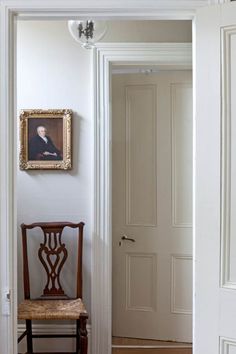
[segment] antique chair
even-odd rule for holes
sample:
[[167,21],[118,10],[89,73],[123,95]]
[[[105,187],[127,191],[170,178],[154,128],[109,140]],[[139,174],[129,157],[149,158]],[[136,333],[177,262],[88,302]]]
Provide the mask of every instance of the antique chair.
[[[27,354],[33,354],[33,338],[45,338],[76,337],[76,352],[73,354],[87,354],[87,336],[86,323],[88,318],[88,314],[82,301],[82,259],[83,231],[84,223],[54,222],[43,223],[39,222],[28,225],[22,224],[21,227],[22,232],[23,254],[24,301],[18,306],[18,319],[26,321],[26,331],[18,338],[18,344],[26,335],[27,341]],[[39,244],[38,252],[38,256],[41,263],[46,272],[46,284],[40,298],[32,299],[30,291],[30,282],[29,263],[27,247],[29,239],[29,229],[40,228],[43,236],[43,242]],[[68,251],[65,243],[66,239],[64,229],[68,227],[78,230],[78,239],[76,243],[78,251],[77,266],[77,274],[74,272],[77,278],[76,291],[76,298],[71,298],[66,295],[61,285],[60,275],[65,263],[68,258]],[[76,334],[37,335],[32,333],[32,320],[76,320]]]

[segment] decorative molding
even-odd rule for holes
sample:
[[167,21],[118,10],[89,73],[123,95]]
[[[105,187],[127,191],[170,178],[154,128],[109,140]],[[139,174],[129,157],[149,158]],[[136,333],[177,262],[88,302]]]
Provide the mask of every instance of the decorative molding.
[[[126,225],[131,226],[136,226],[153,227],[157,226],[157,161],[157,133],[156,128],[157,94],[156,85],[144,85],[134,85],[126,87],[126,103],[126,150],[126,189],[126,205],[125,209],[126,215]],[[132,154],[131,143],[131,124],[134,128],[134,123],[131,122],[132,117],[131,110],[131,103],[135,98],[130,99],[130,94],[135,92],[134,91],[138,91],[142,90],[144,92],[145,89],[150,94],[152,99],[152,113],[151,122],[152,128],[151,130],[152,136],[149,141],[151,140],[152,146],[150,150],[152,150],[152,155],[150,152],[149,156],[152,157],[152,164],[151,164],[153,179],[153,190],[152,197],[153,195],[152,206],[148,209],[153,213],[150,216],[150,220],[145,222],[140,220],[134,217],[134,210],[132,213],[132,204],[140,205],[140,202],[132,203],[131,186],[135,182],[132,179],[131,163],[132,159],[131,154]],[[140,184],[140,189],[143,190],[142,186]],[[146,124],[147,119],[146,117],[145,124]],[[140,140],[139,143],[140,146]]]
[[[151,312],[155,312],[156,310],[157,288],[157,255],[155,254],[141,253],[126,253],[126,310],[137,311]],[[151,298],[152,304],[149,305],[151,306],[133,306],[131,303],[131,294],[130,281],[132,277],[131,272],[131,258],[149,258],[152,263],[152,281],[151,285],[152,289],[149,289],[152,295],[152,300]],[[148,289],[145,290],[148,291]]]
[[176,184],[177,178],[176,147],[176,118],[175,113],[176,109],[176,92],[179,87],[193,88],[192,87],[192,85],[187,83],[174,83],[172,84],[171,85],[171,168],[172,190],[171,196],[172,210],[172,225],[173,227],[182,228],[190,228],[192,227],[192,223],[183,222],[179,222],[177,219],[177,210],[178,206],[177,201],[177,188]]
[[220,354],[230,354],[231,352],[231,348],[234,352],[236,348],[236,341],[235,339],[231,339],[223,337],[220,337]]
[[[158,69],[153,66],[145,66],[139,65],[141,66],[136,65],[135,67],[129,66],[131,67],[115,67],[115,65],[112,69],[112,75],[132,74],[137,74],[149,75],[157,74],[164,71],[171,72],[169,71],[174,71],[178,70],[178,67],[170,66],[166,68],[165,67],[159,68]],[[190,69],[191,71],[191,67],[183,67],[182,70],[186,70]]]
[[171,258],[171,313],[176,314],[192,315],[192,310],[181,308],[176,307],[175,297],[176,291],[176,283],[175,279],[176,275],[175,262],[177,260],[185,260],[193,262],[192,261],[193,257],[190,255],[179,254],[177,255],[172,255]]
[[97,2],[97,0],[67,0],[66,2],[62,0],[48,0],[46,1],[38,0],[10,0],[0,0],[1,5],[8,8],[11,11],[15,11],[15,14],[23,19],[56,19],[73,19],[93,17],[94,18],[105,17],[109,19],[146,19],[150,20],[167,19],[189,20],[193,19],[198,8],[212,4],[221,3],[228,0],[141,0],[104,0]]
[[[16,196],[14,193],[16,185],[15,181],[16,171],[16,160],[15,151],[16,133],[14,129],[15,110],[14,71],[14,56],[15,52],[14,31],[14,18],[13,11],[10,11],[8,7],[4,6],[0,2],[0,74],[1,78],[0,87],[0,137],[1,141],[0,158],[0,193],[1,197],[0,208],[0,266],[1,270],[0,283],[0,316],[1,346],[1,351],[5,353],[17,353],[16,342],[16,305],[17,273],[17,266],[16,261],[17,257],[16,218]],[[11,304],[10,308],[6,309],[6,296],[3,295],[11,292]]]
[[209,5],[221,4],[228,3],[232,1],[235,1],[233,0],[209,0]]
[[111,212],[111,140],[112,142],[110,114],[111,109],[110,100],[110,73],[111,64],[129,62],[130,64],[139,62],[156,64],[160,66],[165,65],[178,65],[180,68],[192,65],[192,48],[191,44],[181,43],[177,44],[165,43],[158,44],[152,43],[112,43],[110,44],[99,44],[97,49],[94,50],[94,132],[94,214],[92,256],[92,324],[93,322],[92,350],[93,354],[108,354],[111,350],[111,320],[112,274],[111,276],[112,263]]
[[[168,66],[178,66],[178,70],[189,68],[190,70],[192,67],[192,43],[97,43],[97,50],[110,61],[114,64],[118,64],[123,62],[132,64],[137,63],[145,63],[145,65],[155,65],[158,69],[158,66],[168,68]],[[140,62],[136,59],[140,56]],[[126,61],[121,58],[126,57]]]
[[231,154],[231,109],[231,65],[234,65],[231,62],[231,42],[232,36],[236,36],[236,26],[231,26],[227,27],[223,27],[221,31],[221,77],[222,89],[222,128],[221,151],[221,286],[225,288],[236,289],[236,281],[232,281],[230,275],[230,262],[231,258],[230,251],[230,246],[232,234],[231,233]]

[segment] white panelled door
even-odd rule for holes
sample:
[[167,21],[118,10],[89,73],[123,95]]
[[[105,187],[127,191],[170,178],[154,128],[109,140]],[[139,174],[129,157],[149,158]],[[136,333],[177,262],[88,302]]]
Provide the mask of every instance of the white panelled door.
[[141,74],[113,75],[112,96],[112,119],[113,133],[112,154],[113,214],[112,218],[113,232],[113,335],[118,336],[192,342],[192,172],[192,79],[190,71],[163,71],[149,75]]
[[196,68],[196,186],[196,229],[195,233],[196,255],[196,262],[195,271],[196,277],[195,354],[236,354],[236,348],[236,2],[203,9],[197,13],[196,26]]

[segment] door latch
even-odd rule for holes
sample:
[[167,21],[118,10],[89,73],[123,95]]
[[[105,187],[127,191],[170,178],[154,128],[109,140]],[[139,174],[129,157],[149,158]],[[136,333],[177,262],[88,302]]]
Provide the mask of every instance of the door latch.
[[121,241],[119,241],[119,246],[123,245],[122,244],[122,241],[128,241],[135,242],[137,241],[133,238],[129,237],[128,236],[124,234],[121,238]]
[[2,293],[2,315],[6,316],[10,316],[11,302],[11,291],[8,289],[4,289]]
[[127,236],[124,234],[121,238],[121,240],[125,240],[133,242],[135,242],[135,239]]

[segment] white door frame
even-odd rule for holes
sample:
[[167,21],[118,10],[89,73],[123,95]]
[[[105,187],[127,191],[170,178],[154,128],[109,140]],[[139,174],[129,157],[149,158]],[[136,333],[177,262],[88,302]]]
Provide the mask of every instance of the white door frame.
[[[95,200],[94,213],[96,222],[94,226],[95,235],[93,248],[92,299],[92,304],[99,303],[99,310],[101,314],[97,319],[98,322],[96,331],[93,335],[93,354],[97,353],[111,353],[112,321],[112,306],[111,302],[112,296],[112,222],[111,218],[112,202],[112,154],[111,150],[112,136],[111,93],[110,87],[111,85],[111,64],[136,63],[162,66],[175,66],[176,70],[181,69],[192,69],[192,44],[188,43],[109,43],[98,45],[98,49],[95,51],[94,64],[96,68],[95,74],[96,100],[94,135],[94,196]],[[97,351],[98,342],[101,349]]]
[[[0,319],[1,349],[3,353],[17,354],[17,324],[16,317],[17,296],[16,292],[17,286],[17,261],[16,252],[17,248],[16,231],[16,185],[15,180],[17,161],[15,154],[15,148],[17,131],[15,125],[16,112],[15,95],[16,82],[15,73],[15,46],[16,42],[15,27],[15,21],[18,16],[24,19],[66,19],[86,17],[114,19],[144,19],[149,20],[194,19],[196,9],[205,5],[227,2],[230,0],[165,0],[165,3],[161,0],[105,0],[99,2],[93,0],[0,0],[0,75],[1,79],[0,88],[0,136],[1,140],[0,159],[0,267],[1,271],[0,278]],[[100,184],[95,184],[94,223],[93,241],[92,249],[99,252],[93,252],[93,266],[95,270],[99,264],[100,278],[109,279],[110,271],[105,268],[104,260],[99,253],[103,244],[104,249],[108,248],[107,240],[108,230],[103,218],[108,211],[109,201],[104,204],[100,204],[105,197],[100,194],[104,189],[101,183],[106,182],[107,168],[105,164],[107,157],[101,149],[100,158],[95,165],[95,174],[99,168]],[[98,284],[95,274],[92,279],[92,354],[109,354],[110,346],[107,335],[101,335],[110,331],[110,301],[106,309],[100,306],[101,298],[96,296],[97,288],[101,290],[102,284]],[[95,122],[95,139],[94,146],[105,138],[105,132],[101,130],[100,121],[104,106],[93,112],[100,114]],[[10,316],[5,315],[9,311],[6,294],[10,288],[12,295]],[[94,94],[96,103],[96,89],[102,89],[96,86]],[[112,260],[106,258],[107,265]],[[108,251],[104,253],[109,257]],[[106,82],[108,78],[103,76]]]

